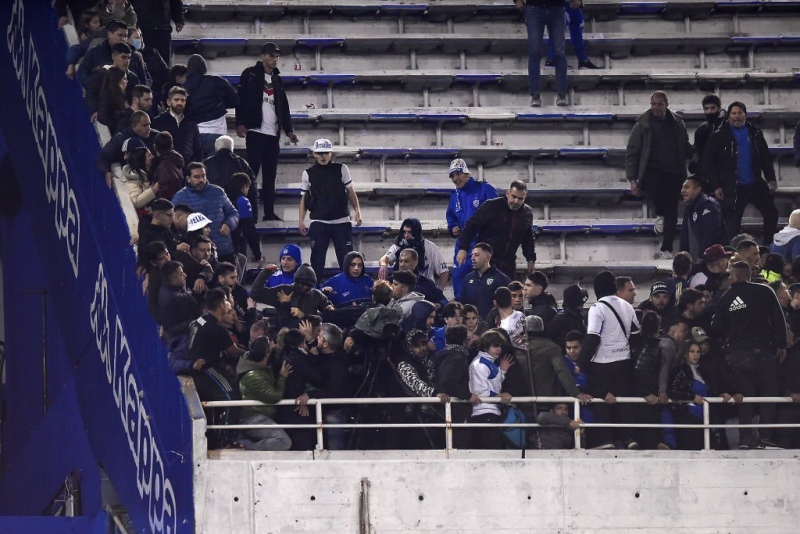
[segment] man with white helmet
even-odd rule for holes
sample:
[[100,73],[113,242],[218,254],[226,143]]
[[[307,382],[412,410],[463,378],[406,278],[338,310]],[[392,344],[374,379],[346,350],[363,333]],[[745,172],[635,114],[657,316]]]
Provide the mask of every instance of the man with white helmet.
[[[317,163],[304,171],[301,180],[301,199],[299,209],[299,230],[302,235],[308,235],[311,239],[311,251],[310,264],[321,282],[329,243],[333,241],[339,267],[341,270],[345,255],[353,250],[352,239],[352,227],[347,201],[354,207],[355,226],[360,226],[362,222],[359,203],[347,165],[332,162],[333,145],[329,139],[317,139],[312,148],[312,154]],[[307,212],[309,212],[310,223],[307,229],[304,221]]]
[[[448,230],[452,236],[456,238],[454,250],[454,260],[460,248],[460,235],[467,221],[484,201],[498,196],[497,192],[494,187],[485,182],[479,182],[470,176],[470,172],[465,161],[459,158],[452,161],[450,165],[449,176],[456,188],[451,194],[446,214]],[[454,261],[452,275],[455,300],[460,300],[463,279],[472,269],[469,261],[458,264]],[[470,242],[467,249],[467,257],[471,257],[472,249],[475,243]]]

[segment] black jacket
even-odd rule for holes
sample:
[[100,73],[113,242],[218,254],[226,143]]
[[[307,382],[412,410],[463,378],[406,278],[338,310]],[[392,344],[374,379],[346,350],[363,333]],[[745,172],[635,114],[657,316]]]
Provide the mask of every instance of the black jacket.
[[517,249],[522,245],[523,254],[527,261],[535,261],[536,257],[533,230],[533,209],[526,204],[516,211],[509,209],[507,198],[503,196],[485,201],[467,222],[460,236],[461,249],[466,251],[468,246],[476,236],[478,241],[486,242],[493,247],[493,258],[505,263],[515,261]]
[[712,325],[714,331],[734,350],[761,349],[766,351],[786,347],[786,325],[783,312],[773,290],[765,285],[748,282],[733,283],[730,288],[719,300]]
[[170,21],[171,20],[180,25],[184,24],[183,11],[183,3],[179,0],[129,0],[137,15],[139,28],[146,30],[171,30]]
[[[116,133],[107,144],[103,146],[96,162],[96,168],[102,173],[109,172],[114,163],[124,164],[124,160],[122,150],[123,145],[126,140],[135,135],[136,135],[130,126],[124,130]],[[142,139],[149,150],[154,153],[154,144],[155,138],[160,132],[152,128],[148,139]]]
[[[707,191],[712,192],[718,188],[722,188],[725,198],[721,203],[723,208],[731,208],[735,205],[738,171],[738,146],[733,134],[730,124],[726,123],[712,135],[706,148],[701,165],[701,175],[707,186]],[[757,179],[763,179],[769,182],[776,181],[775,171],[773,167],[773,160],[766,141],[761,130],[757,128],[750,122],[746,122],[746,126],[749,132],[752,152],[753,172]]]
[[689,252],[695,262],[702,260],[704,251],[713,244],[728,244],[728,233],[720,205],[716,199],[702,193],[693,203],[686,205],[681,229],[680,242],[680,250]]
[[183,158],[185,163],[199,161],[202,151],[200,140],[199,131],[197,123],[184,116],[179,124],[169,111],[165,111],[152,120],[152,127],[160,131],[167,131],[173,136],[173,147]]
[[[695,152],[698,157],[698,161],[701,161],[711,136],[726,123],[726,119],[724,111],[713,121],[709,121],[707,120],[700,125],[695,132],[694,137],[695,145],[694,143]],[[695,172],[694,170],[690,169],[690,171]]]
[[468,400],[471,396],[469,385],[469,365],[470,361],[467,349],[451,345],[449,345],[434,355],[433,359],[435,367],[435,391],[443,393],[464,400]]
[[[221,149],[211,156],[205,159],[202,163],[206,166],[207,178],[209,182],[225,189],[230,181],[230,177],[235,173],[240,172],[246,173],[253,181],[255,177],[252,170],[246,160],[227,149]],[[253,186],[251,190],[257,189]]]
[[557,302],[555,298],[552,294],[543,291],[540,295],[529,300],[531,306],[529,310],[526,311],[526,315],[535,315],[541,318],[546,329],[549,323],[557,315]]
[[[236,126],[244,126],[248,129],[260,128],[262,123],[262,111],[263,93],[265,81],[265,74],[263,63],[257,62],[254,66],[246,68],[241,74],[238,88],[239,104],[236,108]],[[280,129],[289,135],[293,130],[288,101],[280,74],[277,68],[272,71],[272,80],[274,93],[275,111],[279,127],[276,135],[280,136]]]
[[[694,378],[692,370],[689,364],[685,362],[671,369],[667,392],[670,399],[678,401],[693,401],[695,394],[692,389]],[[712,389],[708,379],[708,376],[701,363],[698,367],[698,374],[702,377],[708,388],[709,392],[708,397],[715,393]]]
[[207,74],[207,66],[203,57],[194,53],[187,62],[187,77],[184,87],[188,94],[185,116],[198,124],[214,120],[226,115],[227,109],[235,107],[240,103],[236,92],[227,80],[219,76]]
[[645,339],[645,345],[637,356],[634,371],[634,389],[635,395],[643,397],[650,395],[657,395],[659,391],[659,372],[660,374],[662,356],[659,338]]
[[556,343],[564,350],[565,348],[565,340],[566,334],[573,330],[585,335],[586,331],[586,322],[581,310],[565,308],[558,313],[549,322],[545,324],[545,335]]

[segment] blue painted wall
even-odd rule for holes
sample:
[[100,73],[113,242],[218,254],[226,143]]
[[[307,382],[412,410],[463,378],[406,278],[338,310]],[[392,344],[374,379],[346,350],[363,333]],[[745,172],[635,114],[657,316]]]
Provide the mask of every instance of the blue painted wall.
[[[135,258],[119,203],[94,166],[99,146],[77,83],[62,76],[66,45],[48,1],[14,0],[0,5],[0,26],[7,31],[0,50],[0,92],[4,97],[0,126],[20,190],[19,210],[3,210],[2,224],[8,376],[9,418],[3,437],[8,445],[0,491],[0,513],[22,515],[37,511],[14,512],[9,488],[16,486],[26,502],[37,503],[56,490],[31,474],[49,475],[55,481],[76,467],[99,465],[106,470],[138,530],[160,532],[193,531],[191,423],[177,381],[166,365],[166,356],[135,275]],[[41,290],[47,292],[47,374],[48,412],[43,414]],[[89,507],[98,506],[94,481],[89,483]],[[72,458],[63,459],[65,446]],[[96,470],[86,478],[96,480]]]

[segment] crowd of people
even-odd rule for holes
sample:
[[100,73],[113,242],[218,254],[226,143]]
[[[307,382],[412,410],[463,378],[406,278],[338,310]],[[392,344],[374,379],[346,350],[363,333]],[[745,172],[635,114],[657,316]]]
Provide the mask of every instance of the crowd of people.
[[[256,64],[244,70],[237,90],[221,77],[208,74],[203,56],[193,55],[186,65],[171,65],[168,34],[183,27],[182,13],[173,0],[104,0],[79,14],[81,42],[69,50],[67,74],[83,84],[90,114],[114,133],[96,163],[109,185],[121,178],[141,219],[134,235],[149,308],[169,349],[169,366],[178,374],[192,376],[201,400],[259,400],[264,406],[209,411],[211,421],[260,425],[244,432],[211,432],[210,446],[264,450],[311,449],[316,444],[313,430],[268,428],[277,424],[313,424],[308,399],[401,396],[464,400],[451,406],[453,422],[498,423],[511,420],[537,422],[541,427],[522,433],[480,426],[459,428],[453,433],[456,448],[571,448],[574,431],[585,423],[702,423],[702,403],[716,395],[726,403],[710,407],[712,422],[737,417],[742,424],[784,422],[800,422],[800,286],[800,209],[779,233],[774,196],[777,184],[768,147],[760,130],[747,120],[746,104],[732,101],[725,112],[716,94],[702,99],[706,119],[691,144],[682,118],[670,111],[667,93],[657,90],[631,132],[624,165],[631,193],[656,204],[656,231],[664,236],[657,258],[672,260],[672,275],[655,283],[637,309],[634,281],[603,270],[594,277],[595,303],[585,309],[589,292],[575,284],[564,289],[560,308],[545,273],[537,269],[532,210],[526,183],[514,180],[503,193],[471,176],[466,160],[456,158],[448,168],[454,189],[445,213],[449,233],[455,240],[452,262],[424,235],[420,220],[408,217],[371,276],[364,255],[353,249],[352,224],[361,225],[361,213],[349,166],[333,161],[333,143],[318,138],[311,149],[315,162],[302,175],[298,230],[313,241],[309,262],[304,264],[299,244],[285,244],[274,264],[267,264],[255,229],[260,207],[263,220],[276,221],[274,189],[282,134],[297,144],[278,67],[281,50],[273,43],[263,44]],[[703,447],[703,432],[696,429],[591,428],[585,432],[588,445],[597,448],[698,449]],[[442,447],[444,432],[328,429],[325,440],[329,449]],[[443,406],[436,404],[325,407],[325,422],[443,422]],[[800,447],[797,429],[741,429],[735,447]],[[746,205],[753,204],[764,217],[763,247],[740,229]],[[515,397],[571,396],[586,404],[577,420],[568,404],[515,404]],[[225,118],[229,108],[236,109],[236,134],[246,141],[247,158],[236,155]],[[248,291],[242,283],[248,246],[260,270]],[[795,404],[749,404],[741,401],[752,396],[789,396]],[[563,28],[562,19],[530,21],[528,33]],[[325,257],[332,240],[340,273],[325,279]],[[533,17],[560,10],[529,1],[516,3]],[[556,42],[554,62],[560,77],[565,66],[563,44]],[[724,432],[713,431],[716,448],[732,446]],[[616,403],[616,397],[641,396],[645,404]],[[516,262],[520,249],[526,263],[523,281]],[[795,133],[795,155],[800,167],[800,135]],[[255,180],[259,172],[264,180],[259,202]],[[678,211],[683,200],[684,216],[678,237]],[[269,406],[282,399],[294,400],[293,406]],[[577,50],[582,68],[595,67]],[[450,284],[455,298],[444,296]],[[500,404],[481,401],[496,396]],[[680,252],[672,254],[677,236]]]

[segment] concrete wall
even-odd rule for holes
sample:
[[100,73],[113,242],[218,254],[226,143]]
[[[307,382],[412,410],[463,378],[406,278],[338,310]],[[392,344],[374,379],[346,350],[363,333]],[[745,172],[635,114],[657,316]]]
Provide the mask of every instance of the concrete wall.
[[800,491],[795,482],[800,474],[800,465],[791,451],[705,453],[626,451],[588,451],[529,452],[526,460],[508,451],[485,452],[455,451],[449,461],[441,459],[442,451],[428,455],[417,453],[348,453],[312,458],[283,454],[222,451],[204,470],[209,479],[205,496],[205,517],[197,519],[198,532],[275,533],[299,532],[358,533],[361,479],[369,480],[369,533],[405,532],[580,533],[601,532],[620,534],[637,532],[746,533],[794,532],[800,516]]

